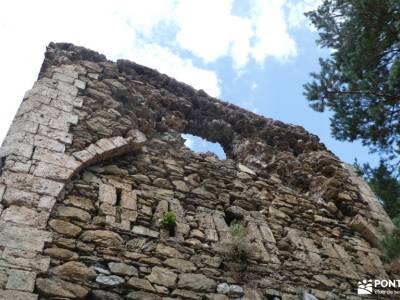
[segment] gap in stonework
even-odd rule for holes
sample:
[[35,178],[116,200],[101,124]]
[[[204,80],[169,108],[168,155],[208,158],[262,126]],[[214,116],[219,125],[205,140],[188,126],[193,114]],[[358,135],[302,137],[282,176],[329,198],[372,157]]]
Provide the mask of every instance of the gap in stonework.
[[226,159],[226,155],[222,147],[219,143],[216,143],[210,142],[205,139],[201,138],[201,137],[189,134],[182,134],[182,138],[186,139],[185,140],[185,146],[192,150],[193,152],[200,153],[212,152],[212,153],[216,154],[218,158],[222,160]]

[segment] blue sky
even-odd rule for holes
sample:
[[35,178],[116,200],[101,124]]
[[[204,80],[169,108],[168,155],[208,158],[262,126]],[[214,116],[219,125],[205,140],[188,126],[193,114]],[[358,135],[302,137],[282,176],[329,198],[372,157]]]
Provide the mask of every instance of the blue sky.
[[[39,71],[46,45],[51,41],[70,42],[87,47],[105,54],[110,59],[126,58],[159,70],[223,100],[233,103],[268,117],[303,126],[309,131],[319,136],[322,142],[343,160],[351,164],[356,156],[359,161],[376,163],[377,159],[358,143],[345,143],[334,140],[330,135],[329,113],[319,113],[312,111],[302,93],[302,85],[310,80],[309,73],[318,70],[318,57],[330,54],[327,50],[319,49],[315,43],[317,34],[304,18],[302,13],[317,6],[321,0],[148,0],[80,1],[76,0],[64,1],[46,0],[32,1],[14,0],[0,2],[0,37],[2,41],[0,52],[2,67],[0,78],[2,85],[2,108],[0,112],[0,140],[3,139],[26,90],[31,87]],[[192,138],[187,142],[194,150],[205,151],[204,143]]]

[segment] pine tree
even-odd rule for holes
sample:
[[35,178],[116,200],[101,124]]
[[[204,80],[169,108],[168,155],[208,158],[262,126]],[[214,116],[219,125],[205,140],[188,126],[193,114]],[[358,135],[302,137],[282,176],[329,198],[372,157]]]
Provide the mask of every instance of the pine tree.
[[305,85],[305,94],[309,101],[312,108],[321,112],[327,108],[333,111],[331,122],[332,133],[337,139],[352,141],[359,139],[366,145],[370,146],[372,150],[381,152],[391,159],[399,156],[400,140],[400,0],[326,0],[315,10],[305,14],[319,31],[318,45],[332,49],[330,57],[320,60],[321,69],[319,73],[312,73],[313,81]]
[[331,127],[333,136],[340,140],[345,140],[349,141],[360,140],[374,152],[378,152],[382,158],[380,165],[374,169],[367,165],[362,168],[367,180],[378,197],[383,203],[385,209],[392,218],[400,219],[400,174],[400,0],[324,0],[316,10],[305,14],[319,32],[318,45],[331,49],[329,58],[320,59],[320,73],[312,73],[312,82],[305,84],[305,95],[309,101],[311,107],[317,111],[322,112],[326,109],[332,110]]

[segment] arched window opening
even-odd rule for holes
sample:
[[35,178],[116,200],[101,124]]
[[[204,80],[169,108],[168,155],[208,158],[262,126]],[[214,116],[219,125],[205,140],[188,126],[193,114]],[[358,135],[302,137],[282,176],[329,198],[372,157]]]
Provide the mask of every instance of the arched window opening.
[[222,160],[226,159],[226,155],[222,147],[219,143],[214,143],[210,142],[205,139],[201,138],[201,137],[189,134],[182,134],[182,136],[185,140],[185,146],[192,150],[193,152],[200,153],[212,152],[212,153],[216,154],[218,158]]

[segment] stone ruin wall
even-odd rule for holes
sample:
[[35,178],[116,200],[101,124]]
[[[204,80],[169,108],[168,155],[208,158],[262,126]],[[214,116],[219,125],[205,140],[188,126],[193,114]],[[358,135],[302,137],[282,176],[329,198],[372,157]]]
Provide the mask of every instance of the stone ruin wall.
[[[392,223],[365,182],[348,166],[340,162],[317,138],[299,127],[262,117],[228,103],[222,102],[156,71],[125,60],[110,62],[101,54],[70,44],[52,43],[48,46],[38,80],[26,94],[0,151],[0,299],[207,299],[214,300],[237,299],[301,299],[304,291],[320,299],[361,299],[355,295],[357,280],[368,278],[394,278],[398,272],[393,266],[382,262],[383,255],[378,246],[378,226],[393,227]],[[197,154],[185,147],[180,133],[190,133],[221,144],[229,159],[221,160],[209,153]],[[228,225],[234,220],[240,220],[246,229],[246,244],[249,250],[245,261],[237,261],[224,250],[232,239]],[[175,233],[171,234],[161,226],[160,219],[166,211],[173,211],[178,218]]]

